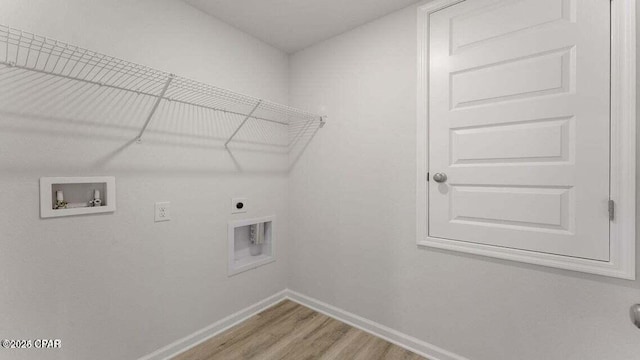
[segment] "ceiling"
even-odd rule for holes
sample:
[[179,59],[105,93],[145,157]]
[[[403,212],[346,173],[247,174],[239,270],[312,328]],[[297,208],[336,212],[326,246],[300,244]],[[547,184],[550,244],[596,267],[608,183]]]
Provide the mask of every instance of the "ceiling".
[[417,0],[184,0],[184,1],[205,12],[288,53],[292,53],[366,23],[394,11],[413,4]]

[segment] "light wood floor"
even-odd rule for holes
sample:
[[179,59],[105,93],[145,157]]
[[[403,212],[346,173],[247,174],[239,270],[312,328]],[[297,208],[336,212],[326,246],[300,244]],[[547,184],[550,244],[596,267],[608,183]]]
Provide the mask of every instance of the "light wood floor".
[[355,359],[370,360],[379,359],[394,360],[398,359],[413,360],[427,360],[422,357],[374,336],[291,301],[286,300],[252,317],[238,325],[207,341],[177,356],[172,360],[249,359],[273,360],[278,359],[303,360],[308,359]]

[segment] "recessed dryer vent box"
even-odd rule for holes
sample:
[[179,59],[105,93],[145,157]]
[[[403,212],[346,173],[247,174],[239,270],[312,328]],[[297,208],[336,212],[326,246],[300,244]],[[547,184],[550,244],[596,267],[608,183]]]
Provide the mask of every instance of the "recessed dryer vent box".
[[266,217],[233,221],[229,222],[228,227],[228,275],[231,276],[269,263],[275,261],[275,216],[268,216]]
[[99,213],[114,212],[116,208],[115,177],[44,177],[40,179],[40,214],[41,218],[45,218]]

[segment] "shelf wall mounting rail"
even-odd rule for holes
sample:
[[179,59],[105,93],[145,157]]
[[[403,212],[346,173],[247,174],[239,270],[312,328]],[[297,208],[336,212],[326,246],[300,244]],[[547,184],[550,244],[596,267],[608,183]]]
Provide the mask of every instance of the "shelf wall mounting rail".
[[325,124],[325,117],[303,110],[242,94],[138,64],[24,31],[0,25],[0,71],[28,71],[56,77],[143,95],[155,98],[153,106],[136,138],[140,142],[161,102],[167,101],[242,117],[242,121],[225,143],[225,147],[233,140],[249,119],[261,121],[287,127],[290,135],[308,124],[315,123],[319,128]]

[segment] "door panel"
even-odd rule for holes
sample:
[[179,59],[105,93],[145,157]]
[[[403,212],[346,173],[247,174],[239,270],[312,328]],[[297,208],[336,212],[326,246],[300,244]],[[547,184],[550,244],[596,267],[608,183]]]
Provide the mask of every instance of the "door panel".
[[551,162],[556,163],[569,161],[571,154],[571,135],[573,118],[562,118],[558,119],[543,119],[532,121],[507,124],[497,124],[451,129],[451,138],[450,143],[452,158],[451,166],[474,164],[503,164],[528,162],[532,163]]
[[[537,27],[557,21],[571,21],[571,0],[541,0],[537,1],[514,1],[507,3],[497,3],[493,5],[484,6],[460,16],[451,19],[451,54],[460,51],[467,47],[480,44],[485,41],[527,30],[533,30]],[[511,16],[515,13],[528,15],[525,17]]]
[[550,229],[563,233],[571,232],[572,228],[570,221],[572,217],[570,202],[573,189],[568,187],[547,188],[537,187],[473,186],[451,186],[451,198],[452,222],[481,225],[490,224],[494,227],[511,228],[520,228],[525,230],[549,232]]
[[[545,95],[569,91],[571,49],[563,49],[550,53],[534,54],[526,57],[478,67],[457,72],[451,74],[451,80],[450,89],[451,93],[452,109],[468,106],[478,105]],[[493,86],[484,86],[490,82]]]
[[442,183],[429,181],[429,236],[448,239],[607,261],[609,257],[609,224],[607,206],[609,195],[609,21],[609,0],[468,0],[431,14],[429,34],[429,170],[431,174],[446,173],[448,179]]

